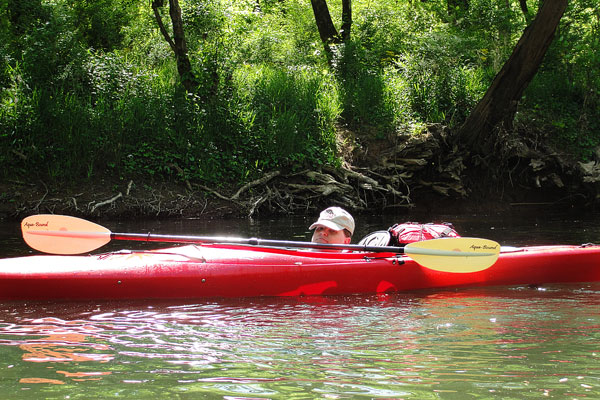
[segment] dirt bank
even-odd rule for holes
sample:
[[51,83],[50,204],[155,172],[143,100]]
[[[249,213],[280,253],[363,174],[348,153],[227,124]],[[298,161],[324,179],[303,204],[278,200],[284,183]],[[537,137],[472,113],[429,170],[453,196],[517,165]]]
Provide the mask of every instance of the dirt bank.
[[83,183],[50,184],[41,180],[26,181],[19,179],[0,183],[0,218],[5,220],[18,219],[35,213],[57,213],[93,218],[132,218],[143,217],[164,218],[179,217],[216,218],[224,216],[246,217],[313,212],[327,205],[342,205],[354,213],[384,211],[400,213],[404,210],[449,207],[455,211],[488,211],[539,204],[564,207],[595,207],[600,197],[600,165],[595,160],[585,164],[573,161],[570,157],[540,143],[519,137],[508,140],[498,152],[485,157],[477,156],[449,144],[449,134],[445,127],[434,125],[419,135],[396,135],[386,138],[358,138],[348,131],[342,131],[340,139],[344,162],[340,168],[326,167],[295,172],[273,171],[242,186],[210,187],[200,182],[179,182],[105,179]]

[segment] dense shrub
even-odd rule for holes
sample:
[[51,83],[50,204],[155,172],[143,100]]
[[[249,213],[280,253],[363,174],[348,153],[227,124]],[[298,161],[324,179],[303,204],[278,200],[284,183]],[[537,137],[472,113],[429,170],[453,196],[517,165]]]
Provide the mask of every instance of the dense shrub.
[[[181,1],[196,92],[187,94],[180,84],[173,54],[157,26],[150,5],[123,0],[81,1],[74,3],[64,0],[23,2],[0,0],[0,162],[12,167],[3,171],[3,176],[33,175],[58,181],[93,179],[106,173],[124,179],[134,176],[187,179],[216,183],[245,181],[273,169],[293,169],[337,162],[336,127],[343,124],[356,132],[373,132],[382,137],[400,130],[416,131],[427,122],[440,122],[455,127],[462,123],[505,61],[529,20],[535,15],[537,2],[529,2],[527,14],[518,6],[524,3],[483,0],[460,2],[449,8],[446,1],[417,2],[399,1],[353,1],[352,39],[332,47],[328,56],[319,38],[311,8],[305,1]],[[598,89],[600,85],[599,26],[596,0],[579,0],[570,4],[554,42],[536,78],[527,89],[517,116],[520,128],[551,130],[555,141],[568,145],[586,159],[600,142]],[[335,25],[340,26],[341,4],[328,2]],[[169,22],[167,9],[163,9],[163,21]]]

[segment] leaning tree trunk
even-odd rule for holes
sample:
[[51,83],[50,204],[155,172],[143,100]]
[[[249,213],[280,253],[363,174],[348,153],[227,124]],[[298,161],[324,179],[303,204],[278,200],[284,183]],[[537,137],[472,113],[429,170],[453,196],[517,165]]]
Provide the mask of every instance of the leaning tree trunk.
[[182,15],[179,0],[169,0],[169,13],[171,18],[173,29],[173,37],[172,39],[164,24],[160,15],[158,8],[163,6],[163,0],[153,0],[152,5],[153,11],[160,30],[175,55],[178,71],[182,84],[188,93],[194,93],[197,86],[197,82],[193,73],[188,54],[187,45],[184,32]]
[[317,27],[321,40],[327,48],[332,43],[336,43],[340,41],[339,34],[333,23],[326,1],[327,0],[311,0],[311,3]]
[[457,136],[459,141],[475,151],[486,152],[489,145],[495,141],[492,135],[495,128],[500,125],[510,128],[516,112],[518,103],[524,91],[535,75],[552,41],[561,18],[567,6],[568,0],[547,0],[542,2],[541,7],[535,19],[525,30],[509,58],[495,78],[482,99],[471,113],[460,129]]
[[334,57],[334,52],[331,45],[341,44],[345,41],[349,40],[351,31],[352,17],[351,0],[342,0],[342,24],[339,33],[332,20],[327,4],[326,0],[311,0],[311,3],[318,31],[328,59],[329,65],[332,66],[332,61]]

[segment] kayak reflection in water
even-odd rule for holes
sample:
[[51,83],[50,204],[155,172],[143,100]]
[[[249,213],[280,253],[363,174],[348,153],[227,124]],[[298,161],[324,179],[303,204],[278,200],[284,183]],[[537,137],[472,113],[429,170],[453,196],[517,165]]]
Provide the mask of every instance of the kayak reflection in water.
[[311,241],[315,243],[336,244],[350,244],[355,225],[353,217],[346,211],[339,207],[329,207],[321,212],[318,220],[309,227],[310,230],[314,230]]

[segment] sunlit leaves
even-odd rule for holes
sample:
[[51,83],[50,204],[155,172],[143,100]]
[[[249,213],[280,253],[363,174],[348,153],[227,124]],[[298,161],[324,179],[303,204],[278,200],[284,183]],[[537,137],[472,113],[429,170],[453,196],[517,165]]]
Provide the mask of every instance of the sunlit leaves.
[[[372,132],[382,137],[391,132],[410,131],[427,123],[439,122],[455,126],[461,123],[500,69],[531,18],[535,16],[539,1],[527,1],[527,16],[516,0],[471,0],[467,2],[449,1],[352,0],[353,22],[350,41],[335,47],[329,60],[319,37],[309,0],[180,0],[191,62],[200,83],[197,93],[187,94],[181,89],[173,53],[160,35],[149,2],[130,0],[42,0],[34,1],[0,0],[0,56],[1,68],[0,156],[3,163],[21,163],[18,153],[34,161],[32,167],[53,161],[52,176],[87,177],[108,170],[113,174],[182,178],[175,165],[189,178],[214,182],[249,179],[269,169],[337,162],[335,137],[338,126],[350,127],[359,133]],[[519,109],[519,126],[556,132],[571,144],[584,143],[587,147],[600,141],[590,132],[599,132],[600,32],[597,0],[573,0],[564,16],[557,37]],[[336,28],[341,26],[341,1],[327,1]],[[88,160],[80,163],[73,155]]]

